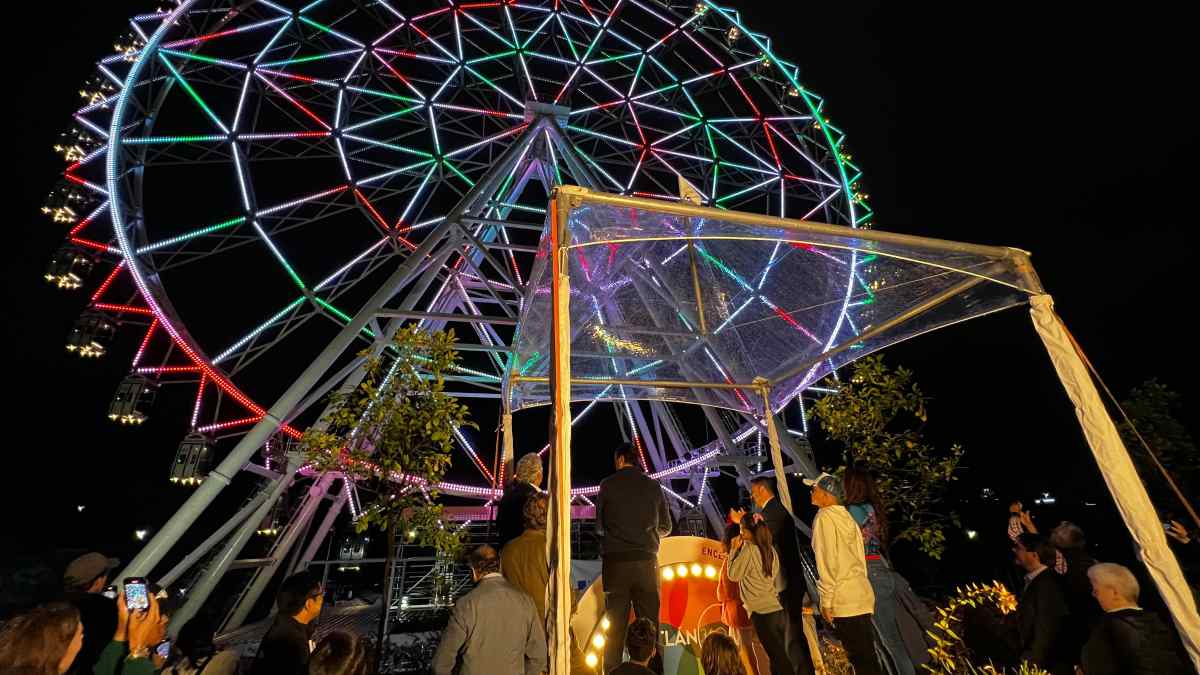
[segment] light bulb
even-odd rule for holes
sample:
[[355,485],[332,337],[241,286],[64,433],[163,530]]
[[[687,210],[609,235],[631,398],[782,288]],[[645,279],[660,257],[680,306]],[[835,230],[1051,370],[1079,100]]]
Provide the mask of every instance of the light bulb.
[[683,564],[679,564],[676,568],[676,575],[682,578],[686,578],[688,574],[688,569],[687,565]]
[[586,665],[590,668],[594,668],[598,665],[599,659],[595,653],[588,653],[585,657],[585,661]]
[[606,616],[601,619],[601,626],[602,630],[606,631],[610,628],[611,624],[610,619]]
[[703,572],[702,566],[697,563],[693,563],[690,568],[691,575],[695,577],[700,577]]
[[662,578],[667,581],[672,581],[675,575],[673,569],[670,567],[664,567],[662,570]]
[[710,565],[706,565],[704,569],[704,573],[707,578],[711,579],[716,578],[717,574],[717,570],[714,566]]
[[593,636],[592,641],[592,645],[597,649],[602,649],[605,643],[605,639],[603,635],[598,633]]

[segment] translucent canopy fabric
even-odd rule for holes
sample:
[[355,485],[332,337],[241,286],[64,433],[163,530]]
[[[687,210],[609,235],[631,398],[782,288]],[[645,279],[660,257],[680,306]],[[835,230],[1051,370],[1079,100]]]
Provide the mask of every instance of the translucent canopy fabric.
[[[685,402],[748,411],[761,409],[761,400],[749,385],[758,377],[768,379],[772,407],[776,409],[839,366],[888,345],[940,327],[1024,303],[1038,287],[1024,252],[697,207],[687,204],[609,195],[572,187],[560,189],[556,200],[570,290],[572,401],[637,399]],[[549,403],[548,377],[551,363],[550,241],[547,233],[528,284],[509,373],[511,410]],[[746,384],[746,389],[730,389],[728,384]]]

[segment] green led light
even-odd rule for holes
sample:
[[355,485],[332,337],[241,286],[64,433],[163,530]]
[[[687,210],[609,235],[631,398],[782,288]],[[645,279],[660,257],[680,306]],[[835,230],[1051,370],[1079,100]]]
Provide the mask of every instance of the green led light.
[[450,162],[444,159],[443,158],[442,164],[459,177],[473,187],[475,183]]
[[351,86],[347,86],[346,89],[355,92],[369,94],[392,100],[401,101],[407,103],[422,103],[421,101],[412,97],[400,95],[392,93],[363,87]]
[[735,272],[720,260],[708,252],[704,247],[698,245],[694,247],[704,258],[713,264],[724,273],[729,276],[746,290],[753,291],[754,289],[747,283]]
[[526,361],[524,365],[521,368],[519,372],[520,375],[525,375],[527,372],[533,365],[540,356],[540,351],[535,351]]
[[183,77],[165,55],[159,52],[159,57],[184,89],[218,127],[224,129],[224,125],[208,105]]
[[227,140],[229,136],[223,135],[191,135],[189,136],[162,136],[136,137],[132,138],[126,137],[121,138],[122,144],[130,145],[168,144],[177,143],[204,142],[217,142]]
[[137,250],[138,254],[147,253],[185,241],[244,223],[246,219],[243,215],[232,219],[203,228],[142,247]]
[[517,53],[517,50],[508,50],[508,51],[477,58],[466,61],[464,65],[473,65],[484,62],[505,58],[513,55]]
[[230,65],[228,61],[224,61],[216,58],[187,52],[183,52],[169,49],[160,49],[159,51],[166,54],[180,58],[219,65]]
[[[320,305],[346,323],[350,323],[352,319],[351,317],[331,304],[319,297],[314,296],[314,300]],[[365,326],[360,331],[373,338],[375,337],[375,333]]]

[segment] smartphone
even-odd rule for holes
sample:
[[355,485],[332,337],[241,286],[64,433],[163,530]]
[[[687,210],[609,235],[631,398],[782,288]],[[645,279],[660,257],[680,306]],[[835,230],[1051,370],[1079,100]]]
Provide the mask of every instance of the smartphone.
[[116,585],[109,584],[101,593],[103,597],[110,599],[115,600],[117,596],[117,589]]
[[1168,531],[1172,530],[1172,526],[1170,522],[1168,521],[1163,523],[1164,528],[1167,532]]
[[157,655],[164,659],[169,659],[171,652],[171,643],[169,640],[165,640],[157,646],[156,651]]
[[150,603],[148,591],[148,584],[146,578],[133,577],[124,579],[124,593],[126,602],[126,606],[129,611],[142,611],[149,608]]

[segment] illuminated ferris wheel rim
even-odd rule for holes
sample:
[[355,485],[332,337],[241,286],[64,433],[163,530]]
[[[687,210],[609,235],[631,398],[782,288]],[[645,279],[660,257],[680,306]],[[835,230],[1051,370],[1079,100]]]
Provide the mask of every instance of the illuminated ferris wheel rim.
[[[123,263],[158,324],[208,379],[256,415],[265,416],[267,411],[239,389],[224,369],[209,358],[188,332],[162,286],[150,280],[151,274],[145,266],[128,233],[122,208],[109,208],[114,230]],[[200,0],[185,0],[163,20],[131,67],[115,104],[108,136],[108,149],[106,155],[106,190],[112,203],[119,205],[124,198],[121,189],[120,147],[124,141],[125,119],[130,93],[138,84],[138,78],[150,58],[156,55],[165,37],[180,18],[198,4]],[[749,38],[779,72],[790,82],[816,119],[820,119],[820,112],[809,93],[798,82],[793,71],[771,53],[769,43],[744,27],[733,12],[709,2],[702,3]],[[832,129],[827,124],[818,126],[824,135],[837,169],[840,186],[851,225],[858,225],[859,221],[855,214],[856,206],[846,168],[838,150],[841,139],[834,139]],[[652,474],[658,478],[674,475],[715,456],[720,450],[709,445],[688,463]],[[446,493],[489,498],[496,495],[491,489],[449,483],[438,486]],[[734,439],[740,442],[754,431],[747,427],[737,433]],[[594,494],[596,487],[575,489],[578,495]],[[832,344],[841,327],[840,317],[838,326],[829,337],[827,345]],[[284,432],[295,437],[300,435],[296,429],[283,425]],[[853,278],[847,280],[846,303],[853,288]],[[652,12],[637,0],[627,0],[632,4]],[[346,157],[339,141],[338,146],[343,163]],[[144,230],[146,221],[140,220],[135,225]],[[520,3],[507,3],[517,7],[529,7]],[[523,102],[513,100],[524,108]],[[355,181],[348,176],[350,185]]]

